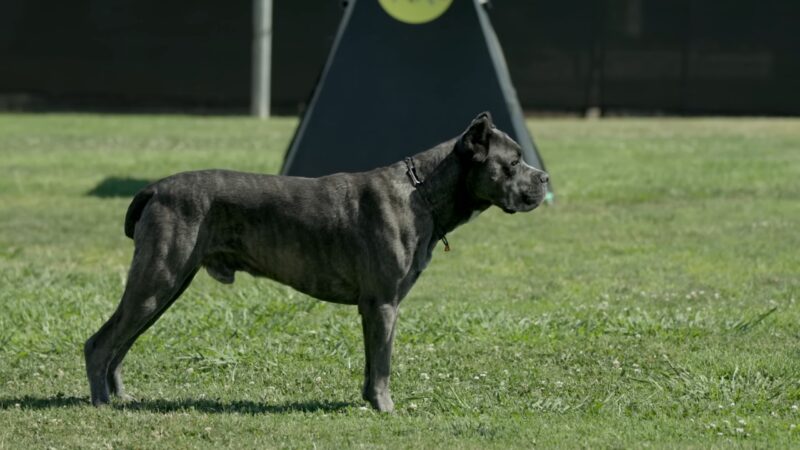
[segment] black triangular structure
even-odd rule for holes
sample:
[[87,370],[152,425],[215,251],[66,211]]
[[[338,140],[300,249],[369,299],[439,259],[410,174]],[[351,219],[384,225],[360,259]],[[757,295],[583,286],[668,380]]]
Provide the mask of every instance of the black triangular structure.
[[545,169],[525,122],[498,40],[479,0],[453,0],[448,9],[435,20],[421,24],[404,23],[391,17],[376,0],[351,0],[345,12],[329,57],[310,102],[287,152],[281,173],[286,175],[319,176],[342,171],[362,171],[389,164],[460,134],[478,112],[489,110],[496,125],[522,145],[524,159],[531,165]]

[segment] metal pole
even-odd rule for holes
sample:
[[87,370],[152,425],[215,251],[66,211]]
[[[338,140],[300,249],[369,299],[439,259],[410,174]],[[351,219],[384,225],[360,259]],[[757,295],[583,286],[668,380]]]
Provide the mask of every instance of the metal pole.
[[253,0],[254,27],[253,32],[252,82],[251,99],[251,107],[252,115],[261,118],[266,118],[270,116],[270,90],[272,31],[272,0]]

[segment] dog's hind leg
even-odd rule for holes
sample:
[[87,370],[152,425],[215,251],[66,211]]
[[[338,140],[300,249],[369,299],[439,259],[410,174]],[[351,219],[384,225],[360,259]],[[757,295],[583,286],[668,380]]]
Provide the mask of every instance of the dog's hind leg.
[[107,322],[86,343],[84,347],[87,374],[90,384],[92,404],[99,405],[108,403],[111,391],[121,392],[122,384],[117,370],[125,354],[135,341],[177,298],[199,268],[199,257],[195,251],[196,231],[184,230],[172,220],[169,230],[165,227],[154,227],[141,234],[148,238],[138,241],[125,290],[118,308]]
[[178,291],[159,312],[154,315],[114,356],[109,366],[108,371],[107,380],[110,393],[126,401],[133,398],[126,394],[122,378],[122,362],[128,352],[138,337],[149,329],[180,296],[190,284],[197,272],[196,269],[184,282]]

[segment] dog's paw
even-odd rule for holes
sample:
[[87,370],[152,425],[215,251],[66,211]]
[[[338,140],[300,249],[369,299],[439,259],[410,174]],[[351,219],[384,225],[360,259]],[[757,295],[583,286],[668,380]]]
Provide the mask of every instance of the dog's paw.
[[394,404],[391,397],[387,392],[383,394],[379,394],[374,397],[369,399],[371,406],[376,410],[380,412],[391,413],[394,409]]
[[99,408],[108,406],[111,400],[107,397],[104,398],[100,397],[96,397],[98,398],[93,398],[92,397],[91,402],[93,406]]
[[116,395],[119,401],[127,403],[136,401],[135,397],[132,396],[126,393],[121,393]]

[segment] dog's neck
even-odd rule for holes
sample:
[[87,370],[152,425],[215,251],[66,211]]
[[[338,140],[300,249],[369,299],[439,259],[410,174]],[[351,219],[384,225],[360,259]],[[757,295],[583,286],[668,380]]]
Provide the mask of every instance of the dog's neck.
[[[444,235],[472,218],[476,214],[488,208],[490,204],[476,200],[468,189],[467,168],[456,151],[457,140],[451,140],[427,151],[414,156],[413,160],[417,169],[417,173],[422,182],[417,188],[423,203],[430,211],[436,228],[434,232]],[[438,240],[444,236],[434,236]]]

